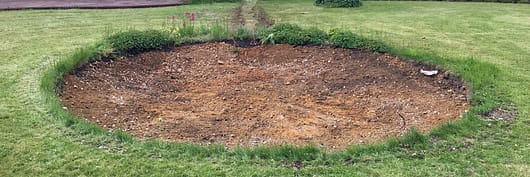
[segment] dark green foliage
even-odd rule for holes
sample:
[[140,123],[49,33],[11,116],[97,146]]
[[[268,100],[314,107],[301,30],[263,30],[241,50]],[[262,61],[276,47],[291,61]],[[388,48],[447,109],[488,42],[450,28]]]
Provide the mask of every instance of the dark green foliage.
[[278,43],[296,45],[319,45],[324,44],[329,41],[332,44],[338,47],[345,48],[366,48],[376,52],[384,53],[390,50],[384,43],[374,40],[366,38],[349,31],[334,29],[328,34],[321,30],[314,27],[306,29],[296,25],[290,24],[278,24],[271,28],[267,29],[262,29],[259,33],[259,38],[262,43],[269,43],[273,44]]
[[358,35],[350,31],[346,31],[337,29],[334,29],[329,32],[330,38],[330,42],[334,45],[338,47],[345,48],[367,48],[375,52],[387,52],[390,50],[389,49],[386,45],[381,42],[374,40],[369,39]]
[[306,29],[296,25],[290,24],[278,24],[271,28],[263,30],[259,33],[259,37],[262,43],[279,43],[295,45],[319,45],[324,43],[327,41],[328,35],[323,31],[319,29],[315,28],[310,28]]
[[347,8],[358,7],[362,6],[362,2],[359,0],[315,0],[315,5],[319,6],[337,8],[342,7]]
[[[530,3],[530,0],[411,0],[414,1],[442,1],[459,2],[490,2],[507,3]],[[370,1],[411,1],[409,0],[367,0]]]
[[111,35],[107,39],[113,49],[119,52],[133,54],[144,52],[150,50],[158,50],[165,49],[170,47],[174,44],[174,40],[169,36],[171,35],[163,31],[151,30],[144,31],[134,30],[129,31],[121,32]]

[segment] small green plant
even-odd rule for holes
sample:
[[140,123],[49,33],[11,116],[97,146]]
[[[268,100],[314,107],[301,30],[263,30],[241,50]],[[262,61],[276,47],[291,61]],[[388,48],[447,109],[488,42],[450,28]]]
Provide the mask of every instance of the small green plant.
[[375,52],[381,52],[379,53],[387,52],[390,50],[389,49],[386,45],[381,42],[363,37],[353,33],[354,32],[338,29],[333,29],[329,31],[330,38],[330,42],[334,45],[338,47],[345,48],[367,48]]
[[400,146],[406,148],[424,147],[428,145],[429,142],[427,137],[420,132],[414,128],[413,127],[410,131],[405,134],[404,135],[399,141],[401,143]]
[[240,51],[240,49],[236,48],[232,49],[231,48],[230,52],[235,53],[239,53]]
[[227,23],[223,23],[219,21],[217,22],[211,26],[210,27],[210,34],[212,39],[214,40],[218,40],[227,39],[231,37],[231,33],[230,31]]
[[113,132],[113,133],[118,141],[121,142],[132,142],[134,139],[134,137],[130,134],[126,132],[125,132],[122,130],[118,129]]
[[312,28],[306,29],[296,25],[290,24],[278,24],[269,29],[266,29],[259,32],[260,39],[262,43],[272,43],[270,44],[278,43],[282,43],[294,45],[318,45],[323,44],[327,41],[328,35],[323,31],[317,28]]
[[249,31],[242,27],[241,27],[237,29],[233,32],[232,36],[233,34],[234,39],[243,40],[248,40],[252,38],[253,36],[253,34]]
[[261,43],[264,44],[275,44],[274,37],[274,33],[269,33],[271,34],[267,35],[267,37],[261,40]]
[[319,6],[337,8],[343,7],[346,8],[358,7],[362,6],[362,2],[359,0],[315,0],[315,5]]
[[123,53],[134,54],[151,50],[157,50],[166,49],[170,47],[174,44],[174,40],[170,37],[169,33],[163,31],[153,30],[142,31],[136,30],[129,30],[131,31],[120,32],[110,35],[107,39],[108,43],[111,45],[112,49],[118,52]]
[[196,30],[195,28],[196,14],[194,13],[186,12],[182,18],[177,16],[168,16],[166,17],[166,21],[163,26],[163,29],[171,34],[175,35],[178,37],[186,36],[187,37],[192,37],[198,35]]

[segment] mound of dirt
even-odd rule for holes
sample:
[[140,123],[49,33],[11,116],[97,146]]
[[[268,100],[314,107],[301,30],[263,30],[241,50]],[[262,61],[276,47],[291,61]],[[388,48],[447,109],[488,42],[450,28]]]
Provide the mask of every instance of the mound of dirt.
[[375,54],[368,51],[335,48],[324,46],[313,47],[305,46],[271,45],[240,48],[223,42],[190,45],[178,47],[171,51],[153,51],[130,57],[123,57],[111,62],[95,61],[85,65],[66,77],[61,97],[65,106],[75,115],[83,117],[108,129],[122,129],[141,139],[158,138],[163,140],[204,144],[217,143],[228,147],[289,144],[299,145],[312,144],[328,149],[342,149],[353,144],[379,141],[390,136],[398,136],[414,127],[422,131],[430,130],[445,122],[458,119],[468,107],[468,90],[461,80],[444,72],[432,77],[421,74],[419,69],[434,69],[433,67],[401,59],[395,56]]

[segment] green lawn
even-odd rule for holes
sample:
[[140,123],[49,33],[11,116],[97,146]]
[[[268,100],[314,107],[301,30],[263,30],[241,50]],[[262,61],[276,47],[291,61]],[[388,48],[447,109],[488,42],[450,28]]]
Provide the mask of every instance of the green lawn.
[[[259,2],[277,22],[287,22],[327,29],[336,27],[347,28],[363,35],[382,40],[400,52],[420,56],[431,55],[437,58],[455,61],[473,59],[496,65],[500,71],[494,86],[494,91],[485,93],[506,97],[501,100],[515,103],[520,115],[512,126],[501,123],[488,126],[480,121],[474,130],[443,138],[424,148],[406,148],[390,150],[370,148],[331,153],[311,149],[282,148],[246,150],[228,150],[218,147],[201,147],[189,145],[154,142],[122,141],[111,134],[91,132],[91,128],[79,127],[67,127],[62,119],[54,116],[44,91],[40,89],[42,76],[53,67],[53,63],[64,60],[79,49],[102,39],[106,32],[129,28],[160,28],[166,16],[182,14],[187,11],[200,13],[199,18],[203,24],[229,18],[229,11],[238,4],[197,5],[141,9],[104,10],[44,10],[0,11],[0,176],[235,176],[354,176],[527,176],[530,172],[530,96],[528,91],[530,87],[530,6],[523,4],[420,2],[364,2],[364,6],[359,9],[324,9],[313,6],[310,0],[270,0]],[[297,161],[302,161],[304,167],[298,171],[291,167]],[[480,71],[465,71],[478,76],[485,74]],[[448,66],[459,62],[439,62]]]

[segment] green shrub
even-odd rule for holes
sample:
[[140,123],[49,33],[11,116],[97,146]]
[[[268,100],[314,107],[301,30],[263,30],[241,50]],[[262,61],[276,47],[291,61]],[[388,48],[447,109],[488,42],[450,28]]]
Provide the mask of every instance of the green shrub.
[[[501,3],[530,3],[530,0],[412,0],[415,1],[443,1],[460,2],[489,2],[496,3],[494,2]],[[411,1],[409,0],[366,0],[369,1]]]
[[136,30],[131,30],[129,31],[121,32],[111,35],[107,39],[113,49],[121,53],[135,54],[146,51],[151,50],[158,50],[165,49],[171,47],[174,43],[173,37],[172,39],[169,33],[161,31],[153,30],[142,31]]
[[317,28],[313,28],[305,29],[300,27],[296,25],[288,24],[278,24],[271,28],[263,30],[259,32],[259,39],[264,43],[281,43],[295,45],[318,45],[323,44],[327,40],[328,36],[325,32]]
[[346,31],[337,29],[332,29],[329,34],[330,36],[330,42],[334,45],[341,48],[367,48],[375,52],[388,52],[389,48],[384,44],[378,41],[373,40],[357,35],[350,31]]
[[362,2],[359,0],[315,0],[315,5],[319,6],[328,7],[338,8],[341,7],[347,8],[358,7],[362,6]]

